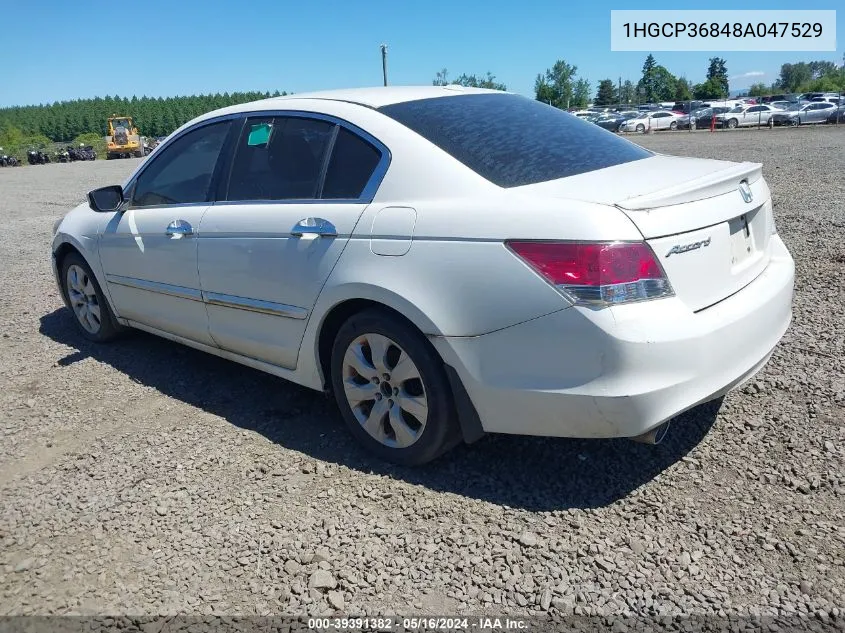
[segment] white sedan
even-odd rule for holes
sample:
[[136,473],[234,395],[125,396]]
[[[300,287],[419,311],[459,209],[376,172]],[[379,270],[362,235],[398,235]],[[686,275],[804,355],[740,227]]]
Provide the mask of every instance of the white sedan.
[[716,116],[716,124],[722,126],[733,129],[737,127],[758,126],[769,125],[771,119],[774,114],[782,111],[781,109],[770,105],[761,104],[759,105],[747,105],[737,106],[725,113]]
[[625,121],[620,127],[620,131],[644,133],[650,130],[676,130],[678,126],[678,122],[686,116],[682,113],[665,110],[666,111],[652,111],[644,112],[634,118]]
[[652,443],[660,440],[671,417],[742,384],[762,368],[790,324],[794,264],[775,228],[771,195],[759,164],[661,156],[550,106],[513,94],[449,86],[361,89],[280,97],[210,112],[184,125],[158,146],[125,183],[95,190],[53,228],[52,259],[58,287],[83,337],[105,343],[129,328],[137,328],[319,390],[331,391],[353,436],[381,457],[407,465],[428,462],[459,442],[478,440],[485,432],[592,438],[629,437]]

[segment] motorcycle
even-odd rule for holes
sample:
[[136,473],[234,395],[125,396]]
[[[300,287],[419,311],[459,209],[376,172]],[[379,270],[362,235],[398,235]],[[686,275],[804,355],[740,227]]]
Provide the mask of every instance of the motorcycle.
[[64,163],[70,162],[69,152],[66,150],[56,150],[55,155],[54,153],[54,158],[57,162]]
[[46,164],[50,162],[50,158],[48,154],[42,151],[38,150],[29,150],[27,154],[27,158],[30,165],[42,164]]
[[93,148],[93,146],[81,146],[77,148],[72,147],[68,147],[67,150],[71,161],[90,160],[96,160],[96,153]]

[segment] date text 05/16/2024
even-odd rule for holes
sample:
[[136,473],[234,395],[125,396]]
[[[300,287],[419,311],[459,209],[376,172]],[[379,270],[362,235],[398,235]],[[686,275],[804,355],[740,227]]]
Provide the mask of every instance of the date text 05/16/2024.
[[403,631],[426,630],[459,631],[463,630],[484,631],[516,631],[528,629],[528,622],[523,619],[504,617],[355,617],[333,618],[308,618],[308,629],[319,631],[358,631],[362,630],[377,631]]

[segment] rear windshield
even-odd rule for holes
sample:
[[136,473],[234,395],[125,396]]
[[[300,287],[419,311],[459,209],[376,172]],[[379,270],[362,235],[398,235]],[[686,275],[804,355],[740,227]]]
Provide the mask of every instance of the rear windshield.
[[649,157],[652,153],[594,124],[545,104],[519,95],[503,94],[474,94],[409,101],[381,107],[379,111],[416,132],[486,179],[501,187],[514,187],[567,177]]

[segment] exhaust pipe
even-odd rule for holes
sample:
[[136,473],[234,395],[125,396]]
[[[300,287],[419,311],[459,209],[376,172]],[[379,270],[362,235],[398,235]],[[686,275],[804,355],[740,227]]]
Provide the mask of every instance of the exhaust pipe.
[[656,445],[660,443],[665,437],[668,431],[670,424],[669,420],[645,433],[631,438],[634,441],[647,444]]

